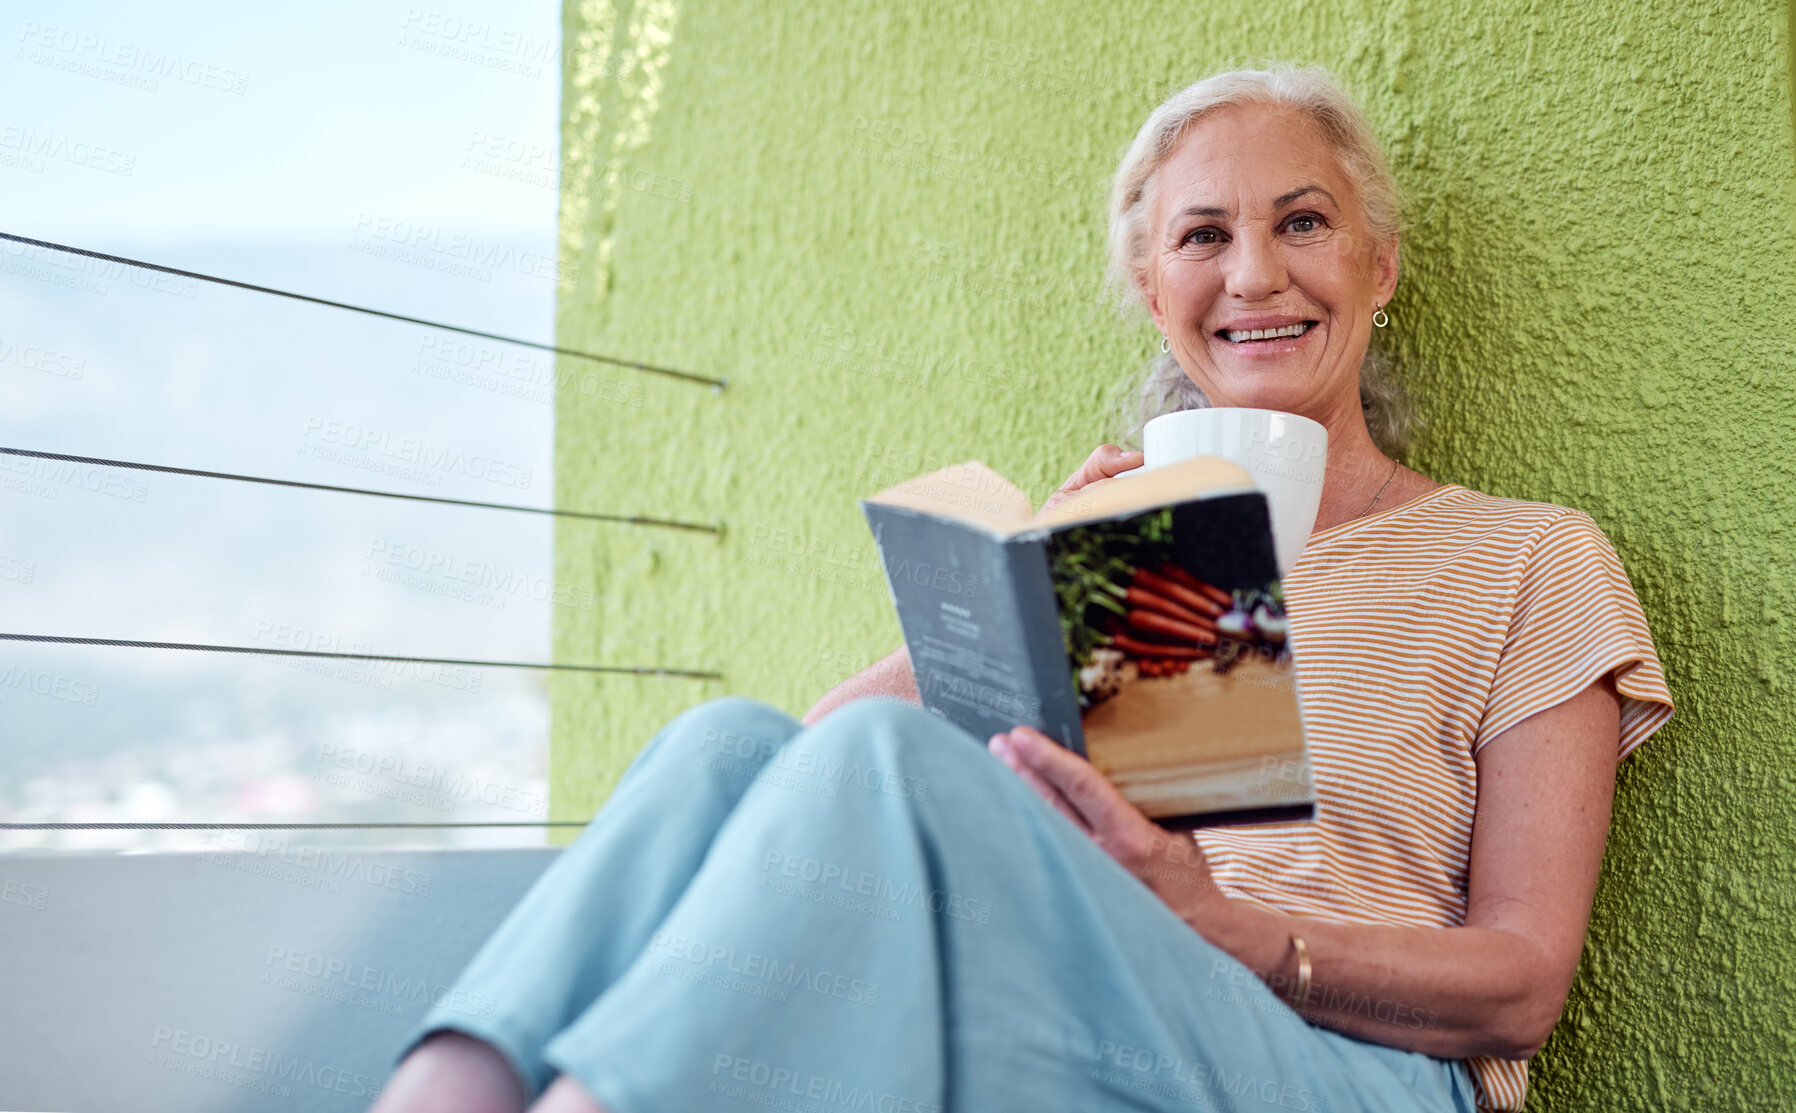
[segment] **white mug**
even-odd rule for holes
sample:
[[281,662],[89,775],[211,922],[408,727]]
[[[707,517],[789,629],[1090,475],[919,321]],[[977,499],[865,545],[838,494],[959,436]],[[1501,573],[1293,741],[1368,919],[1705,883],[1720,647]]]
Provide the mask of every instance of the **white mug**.
[[1243,408],[1200,408],[1167,413],[1148,422],[1144,430],[1144,470],[1198,455],[1214,455],[1229,459],[1249,471],[1268,502],[1280,575],[1287,574],[1301,553],[1314,526],[1321,496],[1327,456],[1327,430],[1318,422],[1301,416],[1272,410]]

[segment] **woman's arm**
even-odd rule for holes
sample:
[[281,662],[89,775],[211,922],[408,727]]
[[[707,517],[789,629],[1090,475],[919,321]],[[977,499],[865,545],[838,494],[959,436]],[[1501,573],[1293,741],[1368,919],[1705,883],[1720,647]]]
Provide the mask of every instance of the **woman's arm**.
[[1442,1057],[1529,1058],[1544,1044],[1564,1005],[1579,960],[1608,830],[1617,758],[1620,701],[1608,676],[1566,701],[1531,717],[1488,742],[1478,753],[1479,790],[1469,868],[1467,923],[1454,929],[1340,924],[1292,916],[1224,895],[1214,887],[1197,846],[1143,819],[1094,768],[1027,727],[993,739],[993,749],[1203,935],[1256,973],[1282,996],[1293,992],[1298,966],[1290,936],[1303,937],[1312,962],[1312,984],[1302,1012],[1312,1021],[1372,1041]]
[[917,704],[921,702],[910,661],[907,645],[901,647],[859,673],[847,679],[824,695],[802,718],[803,725],[810,726],[837,707],[855,699],[871,696],[886,696]]

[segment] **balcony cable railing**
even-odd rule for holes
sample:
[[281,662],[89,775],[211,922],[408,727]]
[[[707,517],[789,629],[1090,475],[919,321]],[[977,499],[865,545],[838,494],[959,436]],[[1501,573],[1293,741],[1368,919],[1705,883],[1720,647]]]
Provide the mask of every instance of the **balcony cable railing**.
[[[13,234],[0,231],[0,240],[353,312],[625,368],[710,386],[714,394],[723,390],[728,380],[632,360],[471,328]],[[722,681],[721,671],[645,666],[627,666],[487,660],[196,643],[186,643],[0,631],[0,641],[307,658],[323,658],[388,663],[527,669]],[[650,528],[664,528],[722,535],[721,526],[637,515],[599,513],[449,498],[9,447],[0,447],[3,455],[220,480],[604,522]],[[586,821],[531,821],[254,823],[250,822],[0,822],[2,831],[194,831],[217,830],[328,830],[585,827]]]
[[468,507],[538,514],[577,519],[720,534],[721,528],[715,525],[635,515],[608,514],[459,499],[240,474],[0,446],[0,455],[6,455],[203,478],[207,478]]
[[389,655],[368,653],[195,643],[185,643],[0,632],[0,641],[245,654],[309,658],[322,658],[408,664],[436,664],[475,668],[508,668],[675,677],[721,681],[723,674],[713,671],[674,669],[652,666],[611,666]]
[[425,319],[398,313],[178,268],[0,231],[0,240],[250,291],[422,326],[655,374],[711,386],[713,393],[723,391],[727,380],[642,362]]

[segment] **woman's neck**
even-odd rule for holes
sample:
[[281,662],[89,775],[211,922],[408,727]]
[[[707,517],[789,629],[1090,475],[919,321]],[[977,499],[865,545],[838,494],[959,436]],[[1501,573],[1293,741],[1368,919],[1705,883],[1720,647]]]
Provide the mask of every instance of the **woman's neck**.
[[[1391,509],[1444,485],[1398,463],[1379,449],[1369,432],[1356,389],[1331,402],[1323,413],[1307,407],[1293,411],[1322,424],[1328,433],[1328,449],[1321,497],[1312,533],[1320,532],[1380,511]],[[1227,405],[1231,403],[1216,401],[1214,405]]]
[[[1329,441],[1324,483],[1313,532],[1320,532],[1381,509],[1387,509],[1414,495],[1395,497],[1399,483],[1407,489],[1411,484],[1403,482],[1402,468],[1377,448],[1360,414],[1356,412],[1325,424],[1328,428]],[[1424,477],[1409,472],[1419,480]]]

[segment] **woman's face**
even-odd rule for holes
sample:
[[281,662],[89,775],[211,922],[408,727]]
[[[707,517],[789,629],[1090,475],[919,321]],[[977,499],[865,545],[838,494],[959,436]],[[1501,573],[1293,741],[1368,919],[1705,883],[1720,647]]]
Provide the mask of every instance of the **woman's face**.
[[[1302,115],[1273,106],[1253,105],[1222,109],[1194,125],[1156,175],[1149,216],[1147,290],[1151,313],[1188,376],[1215,405],[1276,409],[1321,419],[1359,413],[1358,370],[1368,344],[1374,307],[1388,301],[1397,281],[1396,243],[1375,243],[1357,194],[1326,143]],[[1283,334],[1255,340],[1250,331],[1271,329]]]

